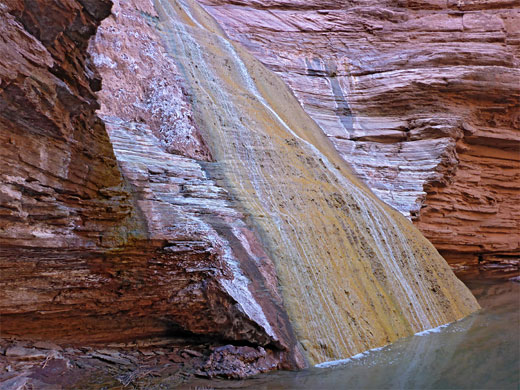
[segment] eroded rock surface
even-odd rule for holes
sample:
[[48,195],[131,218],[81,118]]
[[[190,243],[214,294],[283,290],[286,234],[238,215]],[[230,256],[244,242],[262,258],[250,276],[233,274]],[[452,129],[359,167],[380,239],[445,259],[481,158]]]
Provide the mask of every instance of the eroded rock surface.
[[220,345],[208,342],[204,347],[190,339],[155,338],[144,341],[129,343],[110,344],[106,346],[88,347],[77,347],[46,342],[12,341],[0,340],[0,386],[1,390],[35,389],[48,390],[117,388],[124,387],[140,389],[183,388],[194,387],[185,383],[193,380],[194,376],[214,378],[241,378],[271,370],[278,365],[279,357],[261,347]]
[[285,80],[306,110],[328,136],[345,159],[380,198],[414,220],[416,224],[450,262],[476,265],[478,261],[500,261],[518,268],[520,217],[517,205],[520,201],[519,78],[520,9],[517,2],[507,0],[491,1],[357,1],[200,0],[231,37],[240,42],[256,57]]
[[150,26],[157,21],[158,16],[150,0],[124,2],[114,1],[112,16],[103,22],[91,44],[90,52],[96,67],[102,70],[104,88],[99,93],[101,107],[99,115],[116,115],[123,121],[135,123],[145,123],[160,142],[161,147],[167,152],[205,161],[210,159],[209,152],[193,121],[191,107],[181,75],[173,58],[168,55],[156,31]]
[[[329,141],[302,109],[283,81],[223,35],[219,25],[194,1],[156,0],[153,5],[158,16],[137,14],[128,3],[118,3],[121,11],[113,13],[117,26],[139,26],[139,33],[111,33],[95,41],[92,48],[95,55],[109,57],[99,69],[109,82],[104,84],[102,101],[111,98],[119,101],[107,103],[102,110],[123,173],[135,187],[152,230],[172,236],[194,226],[213,242],[219,242],[208,227],[220,232],[240,229],[240,221],[231,215],[219,223],[227,195],[244,215],[248,225],[260,237],[266,253],[273,260],[288,316],[304,355],[310,364],[337,359],[392,342],[401,337],[463,317],[479,307],[472,296],[453,275],[445,262],[414,227],[399,214],[382,203],[355,178]],[[125,114],[124,84],[116,82],[130,63],[135,64],[133,76],[127,75],[129,81],[145,84],[148,60],[139,49],[159,37],[166,54],[176,62],[174,69],[158,55],[153,64],[164,73],[172,72],[169,82],[186,86],[172,90],[187,90],[187,97],[173,93],[171,100],[193,112],[194,127],[199,130],[211,153],[212,161],[204,162],[183,159],[191,157],[168,154],[152,126]],[[202,167],[211,180],[199,182],[197,186],[176,187],[187,168],[181,167],[181,161]],[[221,189],[210,204],[206,198],[207,187],[212,185]],[[122,43],[128,34],[137,37],[127,49]],[[213,365],[232,357],[232,353],[215,357]],[[248,244],[241,243],[247,252],[258,247],[248,239]],[[182,221],[169,231],[166,226],[178,220]],[[143,104],[137,97],[129,102]],[[261,355],[249,361],[262,361]]]
[[[93,113],[99,107],[92,89],[99,88],[100,80],[85,52],[87,40],[95,31],[100,19],[110,13],[110,2],[97,1],[88,12],[76,1],[65,1],[58,7],[48,7],[42,2],[19,2],[0,3],[2,38],[2,56],[0,64],[0,116],[2,157],[0,174],[1,196],[0,244],[3,249],[16,246],[61,248],[76,247],[99,247],[117,245],[128,239],[128,233],[116,230],[130,224],[131,207],[104,125]],[[99,16],[94,18],[89,11]]]
[[[2,142],[0,219],[2,336],[51,340],[72,344],[103,343],[163,336],[190,337],[198,347],[183,351],[195,359],[200,375],[239,377],[278,368],[304,367],[303,349],[310,364],[340,358],[464,316],[479,306],[430,245],[406,220],[375,198],[356,178],[282,83],[242,49],[228,41],[220,29],[194,1],[115,1],[110,17],[110,1],[62,0],[54,3],[14,1],[0,4],[3,56],[0,60],[0,121]],[[346,81],[359,77],[342,70],[340,62],[308,57],[300,82],[326,81],[334,97],[324,104],[337,104],[334,113],[343,129],[358,120],[344,90]],[[445,183],[444,169],[451,172],[458,153],[456,141],[462,139],[469,128],[450,117],[439,122],[449,135],[421,144],[434,150],[435,169],[425,169],[429,182]],[[35,361],[49,357],[30,343],[5,350],[6,360]],[[401,142],[395,152],[395,128],[390,128],[392,143],[378,128],[373,135],[376,145],[388,145],[388,160],[412,143]],[[131,355],[97,349],[88,357],[124,367]],[[410,119],[421,134],[438,125],[420,115]],[[358,106],[370,103],[375,111],[382,104],[360,92]],[[332,136],[334,143],[374,140]],[[101,22],[99,30],[86,55],[87,42]],[[313,12],[314,6],[301,4],[303,12]],[[61,361],[55,372],[67,372]],[[250,9],[262,12],[261,2]],[[420,157],[431,164],[428,152]],[[295,326],[300,350],[291,327]],[[273,11],[287,12],[285,5]],[[417,146],[408,151],[417,156]]]
[[[131,32],[154,17],[142,3],[127,3],[130,13],[120,17],[119,35],[112,42],[124,69],[114,80],[107,77],[107,85],[117,85],[114,102],[123,104],[113,108],[109,99],[103,100],[102,114],[109,106],[113,116],[105,118],[110,135],[94,110],[101,108],[94,93],[102,85],[94,66],[110,65],[105,57],[87,55],[87,44],[100,22],[110,14],[112,2],[65,0],[53,3],[24,1],[0,3],[2,57],[0,61],[0,131],[2,159],[0,163],[0,244],[2,337],[28,338],[65,342],[77,345],[163,336],[190,335],[203,343],[207,335],[218,345],[236,342],[264,347],[276,367],[298,367],[290,327],[282,310],[273,267],[253,233],[244,225],[241,213],[234,209],[226,192],[207,177],[198,161],[211,158],[190,117],[189,104],[179,80],[168,81],[177,73],[170,59],[163,54],[164,67],[154,71],[162,50],[133,53],[150,61],[134,63],[128,40],[140,38]],[[117,3],[101,34],[112,34],[120,9]],[[123,79],[122,74],[139,75],[142,70],[146,84]],[[154,45],[153,37],[144,37],[143,42]]]

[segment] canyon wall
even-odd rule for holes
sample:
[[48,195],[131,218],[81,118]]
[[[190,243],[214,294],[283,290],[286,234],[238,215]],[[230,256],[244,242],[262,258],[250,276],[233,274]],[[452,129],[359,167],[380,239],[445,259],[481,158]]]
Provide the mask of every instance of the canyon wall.
[[[103,343],[161,336],[205,336],[217,341],[266,347],[249,363],[252,368],[260,358],[259,370],[301,366],[287,317],[282,307],[272,263],[231,202],[226,192],[211,180],[194,157],[207,160],[209,155],[189,117],[189,103],[184,97],[180,83],[167,83],[176,73],[169,59],[164,57],[169,73],[155,79],[148,75],[146,95],[152,97],[147,116],[130,118],[138,109],[106,119],[111,138],[95,111],[100,107],[94,92],[101,88],[101,80],[94,68],[104,59],[87,55],[87,44],[100,22],[110,14],[112,3],[108,1],[80,1],[64,0],[50,5],[46,2],[1,2],[0,115],[1,158],[0,165],[0,287],[1,336],[8,337],[42,339],[75,344]],[[125,85],[131,96],[139,96],[138,83],[131,77]],[[134,38],[121,26],[120,35],[127,42]],[[115,21],[111,19],[105,29],[112,31]]]
[[[313,364],[349,356],[464,316],[477,307],[473,298],[455,278],[431,245],[400,215],[380,202],[354,176],[328,140],[304,111],[281,80],[225,37],[219,25],[194,1],[116,2],[112,16],[103,22],[90,48],[93,59],[104,81],[100,95],[101,115],[104,120],[123,174],[139,193],[140,205],[153,229],[155,223],[162,233],[183,205],[203,215],[202,221],[214,220],[219,211],[218,194],[228,194],[235,209],[239,210],[265,250],[261,257],[272,258],[289,319],[307,361]],[[204,199],[209,191],[202,182],[190,186],[171,178],[186,175],[187,161],[200,167],[212,180],[214,200]],[[169,229],[184,234],[195,231],[215,241],[212,232],[186,219]],[[160,209],[149,198],[162,200]]]
[[[182,337],[234,345],[235,357],[214,363],[219,369],[227,365],[230,373],[247,363],[248,374],[279,368],[293,368],[342,358],[460,318],[478,309],[478,304],[429,242],[402,215],[379,200],[351,171],[337,142],[371,142],[392,147],[396,129],[373,126],[373,138],[326,137],[281,78],[265,67],[239,44],[230,41],[220,25],[196,1],[112,1],[94,0],[61,0],[54,3],[21,0],[0,3],[2,33],[0,67],[0,119],[2,160],[0,164],[0,241],[2,337],[52,340],[79,345],[155,337]],[[359,119],[344,89],[347,81],[361,85],[348,64],[307,57],[301,83],[326,82],[330,91],[314,97],[315,114],[346,128]],[[417,134],[430,133],[439,126],[451,136],[428,138],[422,149],[426,161],[435,153],[449,171],[460,147],[450,141],[456,120],[419,116],[413,119]],[[378,91],[374,84],[358,97],[378,112],[382,97],[367,96]],[[211,8],[213,13],[232,9],[243,16],[241,4]],[[336,105],[334,117],[322,111],[321,102]],[[253,12],[266,11],[265,4],[254,2]],[[285,6],[271,8],[268,14],[287,11]],[[314,12],[312,6],[300,4],[302,12]],[[243,42],[255,53],[254,39]],[[443,183],[442,175],[425,183]],[[87,51],[88,39],[97,32]],[[417,144],[408,151],[417,155]],[[462,131],[471,126],[461,122]]]
[[520,9],[518,2],[510,0],[471,1],[465,0],[422,1],[410,0],[376,2],[363,0],[348,1],[222,0],[200,0],[205,7],[223,27],[228,35],[245,46],[260,61],[281,76],[309,114],[331,140],[342,156],[376,195],[411,219],[449,262],[455,265],[499,262],[517,269],[520,252],[520,135]]

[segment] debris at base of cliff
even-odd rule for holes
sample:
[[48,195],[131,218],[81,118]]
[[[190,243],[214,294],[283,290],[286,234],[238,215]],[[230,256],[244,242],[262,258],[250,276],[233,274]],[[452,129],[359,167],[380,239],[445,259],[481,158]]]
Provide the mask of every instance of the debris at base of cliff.
[[279,360],[275,352],[259,347],[224,345],[189,345],[180,343],[179,340],[165,338],[109,346],[87,346],[81,347],[61,346],[53,343],[0,339],[0,389],[9,390],[29,388],[48,389],[98,389],[102,387],[122,386],[137,389],[149,389],[160,388],[161,384],[168,383],[169,388],[183,385],[196,377],[241,379],[257,374],[277,369]]
[[277,369],[279,363],[279,359],[268,352],[264,348],[260,347],[255,348],[247,346],[240,346],[226,345],[220,347],[214,348],[212,353],[206,361],[202,369],[197,371],[196,375],[202,377],[216,378],[217,377],[232,379],[240,379]]

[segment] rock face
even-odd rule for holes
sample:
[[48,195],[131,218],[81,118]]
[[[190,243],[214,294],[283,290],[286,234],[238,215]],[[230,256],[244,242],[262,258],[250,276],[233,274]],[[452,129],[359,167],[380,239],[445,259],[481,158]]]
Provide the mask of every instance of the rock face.
[[139,1],[134,0],[122,3],[114,1],[112,16],[103,22],[91,44],[90,52],[97,69],[102,69],[104,87],[99,94],[101,108],[98,113],[102,116],[116,116],[122,121],[140,124],[145,123],[159,141],[161,147],[168,153],[182,155],[193,159],[210,161],[210,154],[193,122],[191,107],[187,99],[187,92],[176,64],[166,51],[157,33],[150,25],[158,17],[150,0]]
[[[146,74],[147,85],[127,82],[115,102],[123,102],[128,96],[141,97],[144,107],[120,106],[121,112],[112,107],[112,117],[106,118],[111,138],[107,134],[104,123],[94,114],[99,107],[93,91],[100,88],[100,79],[92,63],[102,64],[106,59],[86,54],[87,44],[102,19],[109,15],[112,3],[107,1],[63,1],[50,5],[44,2],[12,2],[0,4],[3,54],[0,60],[0,129],[2,159],[0,163],[0,240],[2,336],[52,340],[77,344],[142,338],[158,335],[203,335],[218,340],[264,346],[266,367],[300,367],[290,327],[282,307],[272,263],[242,219],[241,213],[232,207],[226,192],[212,181],[192,157],[207,160],[209,155],[190,118],[189,108],[180,83],[168,83],[167,76],[174,77],[175,69],[164,55],[170,74]],[[122,26],[120,31],[129,41],[131,33]],[[106,32],[115,26],[112,18],[106,26]],[[147,9],[132,9],[135,15]]]
[[[152,236],[175,240],[190,236],[236,251],[238,243],[266,271],[273,269],[267,259],[273,259],[289,319],[307,362],[311,364],[342,358],[466,315],[479,307],[427,241],[401,216],[384,205],[356,180],[328,140],[307,116],[282,81],[223,35],[219,25],[195,2],[173,1],[154,1],[153,6],[145,2],[116,2],[112,16],[103,22],[90,50],[104,81],[100,97],[102,115],[124,176],[133,187]],[[227,350],[226,354],[216,356],[207,369],[219,373],[218,367],[236,354]],[[273,272],[267,273],[265,287],[275,286]],[[172,104],[177,110],[154,109]]]
[[[0,92],[2,152],[1,167],[1,198],[0,243],[3,247],[45,247],[60,248],[110,245],[109,241],[117,242],[124,233],[114,231],[118,225],[124,226],[131,212],[127,193],[123,188],[123,182],[108,138],[101,121],[93,113],[99,107],[92,89],[99,88],[100,79],[93,71],[92,65],[85,53],[87,40],[94,33],[100,18],[107,16],[110,11],[110,2],[98,1],[88,11],[76,1],[65,1],[61,7],[47,9],[44,3],[34,2],[29,6],[22,2],[11,2],[1,5],[2,29],[2,57],[0,65],[1,87]],[[100,231],[104,233],[102,243]]]
[[[2,336],[51,340],[70,344],[103,343],[155,337],[187,337],[202,345],[211,339],[211,353],[195,351],[201,375],[239,377],[278,368],[295,368],[349,356],[435,326],[459,319],[478,309],[478,304],[429,242],[403,216],[380,201],[353,173],[329,140],[305,112],[281,79],[268,70],[241,46],[230,41],[218,23],[194,1],[115,1],[110,17],[111,2],[100,0],[61,0],[50,3],[18,0],[0,4],[3,56],[0,60],[0,123],[1,131],[0,194],[1,295]],[[330,80],[339,76],[335,65],[310,59],[308,73],[319,72],[322,64]],[[116,351],[111,354],[96,352],[94,357],[113,363],[130,359]],[[345,101],[337,101],[343,113],[351,110]],[[331,81],[332,90],[340,93],[342,87]],[[87,41],[99,29],[87,53]],[[340,123],[348,123],[351,114],[344,114]],[[442,139],[437,153],[444,154]]]
[[412,219],[449,262],[475,265],[479,261],[517,262],[520,251],[520,217],[517,205],[520,201],[519,123],[520,113],[519,53],[520,35],[520,10],[517,2],[508,0],[488,1],[357,1],[200,0],[231,38],[241,43],[257,58],[283,78],[309,114],[329,137],[343,157],[379,197]]

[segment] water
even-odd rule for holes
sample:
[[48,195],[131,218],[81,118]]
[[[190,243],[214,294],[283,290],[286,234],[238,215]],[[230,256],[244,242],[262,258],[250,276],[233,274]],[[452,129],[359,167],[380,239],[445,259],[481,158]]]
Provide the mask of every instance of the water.
[[520,284],[514,282],[483,279],[474,279],[466,282],[481,304],[482,310],[464,319],[433,332],[401,340],[378,351],[371,352],[361,357],[332,368],[314,368],[299,372],[278,372],[242,381],[206,381],[191,385],[213,389],[332,389],[518,389],[520,385]]

